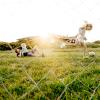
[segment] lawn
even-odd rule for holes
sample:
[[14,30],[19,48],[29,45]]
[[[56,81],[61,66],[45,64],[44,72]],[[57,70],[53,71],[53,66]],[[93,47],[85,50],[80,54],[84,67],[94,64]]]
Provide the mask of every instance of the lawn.
[[89,48],[94,51],[95,51],[96,55],[95,57],[89,57],[83,58],[83,53],[81,49],[60,49],[46,50],[45,53],[45,57],[16,57],[14,51],[0,51],[0,100],[99,100],[100,98],[100,48],[94,49]]

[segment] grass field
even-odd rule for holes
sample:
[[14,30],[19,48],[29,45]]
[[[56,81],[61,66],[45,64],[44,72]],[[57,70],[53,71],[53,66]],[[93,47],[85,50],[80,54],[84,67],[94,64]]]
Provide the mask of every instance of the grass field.
[[96,56],[95,57],[91,57],[83,58],[83,53],[81,49],[68,49],[64,50],[60,49],[52,50],[46,50],[46,56],[44,57],[21,57],[17,58],[14,52],[8,51],[0,51],[0,100],[100,100],[100,50],[99,48],[97,49],[91,49],[96,52]]

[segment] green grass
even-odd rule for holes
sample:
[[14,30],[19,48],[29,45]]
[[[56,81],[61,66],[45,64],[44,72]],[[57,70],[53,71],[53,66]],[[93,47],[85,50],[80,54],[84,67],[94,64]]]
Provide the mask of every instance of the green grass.
[[91,49],[96,52],[96,56],[95,57],[91,57],[83,58],[83,54],[81,49],[57,49],[55,50],[46,50],[45,57],[27,57],[17,58],[14,52],[8,51],[0,51],[0,100],[99,100],[100,98],[100,49]]

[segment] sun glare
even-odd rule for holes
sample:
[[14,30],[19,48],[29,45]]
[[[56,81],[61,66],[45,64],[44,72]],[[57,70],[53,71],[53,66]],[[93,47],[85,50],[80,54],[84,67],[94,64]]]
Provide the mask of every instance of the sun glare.
[[49,34],[43,33],[39,34],[39,35],[41,38],[42,39],[47,41],[49,37]]
[[48,34],[46,33],[42,33],[38,35],[42,38],[48,38]]

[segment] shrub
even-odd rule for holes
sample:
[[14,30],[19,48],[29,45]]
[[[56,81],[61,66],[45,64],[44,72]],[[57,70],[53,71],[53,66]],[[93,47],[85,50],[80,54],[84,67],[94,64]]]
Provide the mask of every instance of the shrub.
[[88,43],[87,46],[91,48],[99,48],[100,46],[100,44],[92,43]]
[[9,43],[5,42],[0,42],[0,50],[11,50],[12,48]]
[[21,45],[17,42],[11,42],[10,45],[12,48],[13,49],[20,46]]

